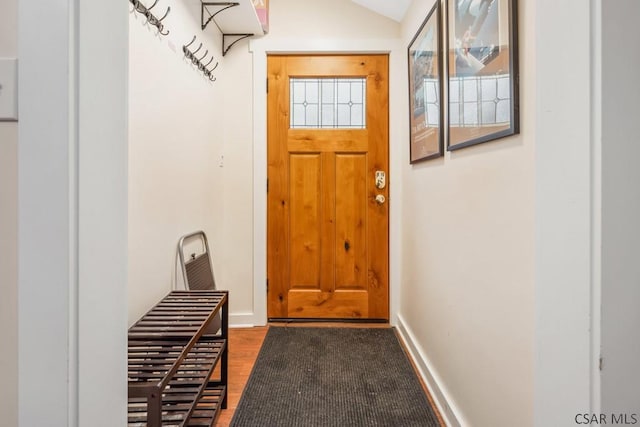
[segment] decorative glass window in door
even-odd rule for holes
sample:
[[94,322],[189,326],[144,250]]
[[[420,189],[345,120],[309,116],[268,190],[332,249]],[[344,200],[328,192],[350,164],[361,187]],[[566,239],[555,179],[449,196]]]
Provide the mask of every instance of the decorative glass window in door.
[[362,129],[366,128],[366,78],[290,78],[290,128],[325,128],[329,129],[342,128]]

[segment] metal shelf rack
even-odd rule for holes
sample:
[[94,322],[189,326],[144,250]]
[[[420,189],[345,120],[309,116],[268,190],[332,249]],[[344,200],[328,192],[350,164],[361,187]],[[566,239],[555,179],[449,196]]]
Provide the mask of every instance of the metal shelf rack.
[[[128,427],[145,426],[151,427],[166,426],[213,426],[221,410],[227,406],[228,361],[227,345],[228,335],[228,291],[172,291],[130,328],[128,334]],[[218,313],[221,313],[221,328],[216,335],[205,334],[207,327]],[[218,378],[212,378],[212,373],[219,364]]]

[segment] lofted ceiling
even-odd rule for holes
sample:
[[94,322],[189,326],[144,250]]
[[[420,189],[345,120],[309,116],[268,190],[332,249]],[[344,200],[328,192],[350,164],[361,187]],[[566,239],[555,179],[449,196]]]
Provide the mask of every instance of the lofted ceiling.
[[369,9],[379,14],[387,17],[398,22],[402,20],[412,0],[352,0],[352,2]]

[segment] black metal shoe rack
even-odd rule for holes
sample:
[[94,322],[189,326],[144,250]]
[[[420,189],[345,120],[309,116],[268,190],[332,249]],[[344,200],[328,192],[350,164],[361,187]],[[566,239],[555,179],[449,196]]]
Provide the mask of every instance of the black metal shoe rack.
[[[226,408],[228,356],[227,350],[228,328],[228,291],[172,291],[128,330],[128,426],[195,426],[213,426],[221,410]],[[206,328],[219,311],[221,315],[221,328],[217,335],[205,335]]]

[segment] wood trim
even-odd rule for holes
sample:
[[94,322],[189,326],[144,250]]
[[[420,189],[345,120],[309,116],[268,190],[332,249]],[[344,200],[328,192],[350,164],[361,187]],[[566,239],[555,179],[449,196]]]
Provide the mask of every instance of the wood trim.
[[[267,260],[267,278],[271,281],[267,296],[268,302],[268,317],[286,317],[288,312],[287,301],[284,294],[279,290],[279,284],[289,284],[288,252],[289,230],[278,225],[288,223],[289,211],[288,202],[288,189],[285,185],[289,166],[287,152],[281,148],[287,145],[275,141],[286,141],[289,116],[289,92],[288,79],[286,75],[286,57],[272,57],[268,63],[268,80],[269,86],[272,90],[267,98],[268,104],[268,123],[278,123],[268,127],[267,162],[267,171],[270,182],[269,192],[267,198]],[[277,292],[271,291],[278,288]]]

